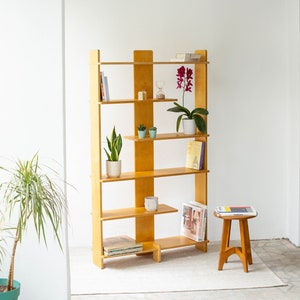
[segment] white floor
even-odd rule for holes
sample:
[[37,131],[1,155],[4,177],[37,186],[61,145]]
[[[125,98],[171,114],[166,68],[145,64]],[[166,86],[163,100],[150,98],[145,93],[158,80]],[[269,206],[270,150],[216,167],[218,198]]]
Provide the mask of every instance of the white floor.
[[[295,247],[288,240],[263,240],[261,241],[252,241],[252,247],[259,256],[274,273],[278,275],[287,286],[281,287],[274,287],[255,289],[227,290],[200,291],[188,292],[162,293],[149,293],[102,295],[77,295],[72,296],[72,300],[111,300],[116,299],[120,300],[133,299],[164,299],[168,300],[187,299],[224,299],[228,298],[233,299],[292,299],[299,300],[300,290],[300,248]],[[118,278],[116,278],[116,285],[118,281]]]

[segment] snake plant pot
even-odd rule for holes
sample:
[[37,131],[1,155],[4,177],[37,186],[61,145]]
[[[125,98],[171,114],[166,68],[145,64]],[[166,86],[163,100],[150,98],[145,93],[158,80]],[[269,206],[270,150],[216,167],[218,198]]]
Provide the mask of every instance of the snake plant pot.
[[138,136],[141,140],[142,139],[146,137],[146,130],[138,130]]
[[[14,289],[10,291],[6,292],[0,292],[0,300],[17,300],[20,294],[20,283],[14,279],[13,284]],[[8,284],[7,283],[7,279],[5,278],[0,278],[0,286]]]
[[106,171],[107,177],[112,178],[116,178],[120,177],[121,173],[121,160],[115,161],[108,161],[107,159],[106,164]]
[[184,134],[189,134],[194,135],[196,132],[196,125],[194,119],[182,119],[183,125],[183,130]]

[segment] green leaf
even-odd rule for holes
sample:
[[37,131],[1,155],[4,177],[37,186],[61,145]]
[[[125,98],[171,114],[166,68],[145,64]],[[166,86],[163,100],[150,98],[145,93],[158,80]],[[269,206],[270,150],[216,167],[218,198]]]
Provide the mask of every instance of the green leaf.
[[190,113],[195,114],[197,114],[208,115],[208,111],[206,109],[202,108],[196,108]]
[[199,114],[195,114],[193,117],[194,120],[197,128],[198,128],[201,133],[206,133],[206,123],[204,119]]
[[107,156],[107,160],[110,161],[111,161],[111,157],[108,151],[104,148],[105,152]]
[[176,130],[178,133],[180,125],[182,118],[184,115],[180,115],[177,119],[176,126]]
[[175,102],[173,103],[175,106],[176,107],[169,108],[167,111],[183,113],[183,115],[187,116],[190,120],[192,118],[192,114],[191,114],[190,110],[189,110],[185,107]]

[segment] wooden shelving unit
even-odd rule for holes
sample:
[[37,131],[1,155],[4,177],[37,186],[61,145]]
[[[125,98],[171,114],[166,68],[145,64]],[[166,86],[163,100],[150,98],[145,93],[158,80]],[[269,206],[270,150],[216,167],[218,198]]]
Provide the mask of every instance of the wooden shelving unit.
[[[161,140],[169,140],[191,138],[207,142],[208,135],[199,134],[193,135],[185,135],[181,133],[168,133],[158,134],[155,139],[146,138],[141,140],[137,138],[137,127],[141,122],[149,128],[153,124],[154,114],[153,104],[161,102],[173,102],[178,99],[153,99],[153,67],[157,65],[174,64],[181,65],[194,64],[194,70],[195,106],[207,108],[207,50],[198,50],[194,52],[202,54],[200,62],[153,62],[153,53],[149,50],[134,50],[132,62],[101,62],[99,50],[90,50],[90,92],[91,138],[91,149],[92,171],[91,175],[92,187],[92,218],[93,240],[93,261],[99,268],[104,268],[104,259],[111,258],[104,255],[103,248],[103,222],[127,218],[135,218],[135,240],[143,244],[143,250],[135,255],[140,255],[148,253],[153,253],[153,259],[158,263],[161,259],[161,250],[194,245],[202,251],[207,251],[207,234],[204,242],[196,242],[183,236],[168,237],[161,239],[155,239],[154,224],[155,215],[178,212],[178,209],[165,204],[160,204],[158,210],[154,212],[146,211],[144,207],[144,196],[154,195],[154,179],[159,177],[194,175],[195,181],[195,199],[207,205],[207,150],[204,159],[203,170],[197,170],[182,168],[154,169],[154,143]],[[135,130],[134,135],[123,137],[134,142],[134,168],[133,172],[122,173],[120,178],[108,178],[102,173],[101,140],[101,123],[102,107],[106,105],[113,105],[115,104],[134,105],[134,126]],[[101,102],[100,93],[100,69],[102,65],[132,65],[134,80],[134,99],[117,99]],[[102,185],[111,182],[116,182],[125,180],[131,180],[135,182],[135,195],[132,207],[107,210],[102,209],[103,196],[102,191]],[[147,90],[147,100],[141,101],[137,100],[139,90]]]

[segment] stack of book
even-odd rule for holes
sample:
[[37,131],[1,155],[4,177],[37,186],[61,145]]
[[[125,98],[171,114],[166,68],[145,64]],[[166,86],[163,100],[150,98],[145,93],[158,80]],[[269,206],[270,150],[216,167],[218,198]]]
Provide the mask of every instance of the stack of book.
[[183,203],[182,219],[181,226],[181,234],[195,241],[199,242],[205,239],[206,226],[207,214],[207,206],[197,202],[193,201],[189,203]]
[[195,62],[200,61],[200,59],[201,55],[197,53],[176,53],[175,59],[174,57],[173,59],[172,57],[171,62]]
[[256,216],[257,214],[257,212],[253,206],[217,206],[215,210],[217,216],[240,216],[238,215],[245,216]]
[[124,236],[118,236],[114,237],[106,238],[103,240],[104,248],[104,254],[107,256],[124,255],[122,254],[134,253],[142,251],[142,244],[140,243],[136,243],[136,241],[130,237],[128,236],[122,235]]

